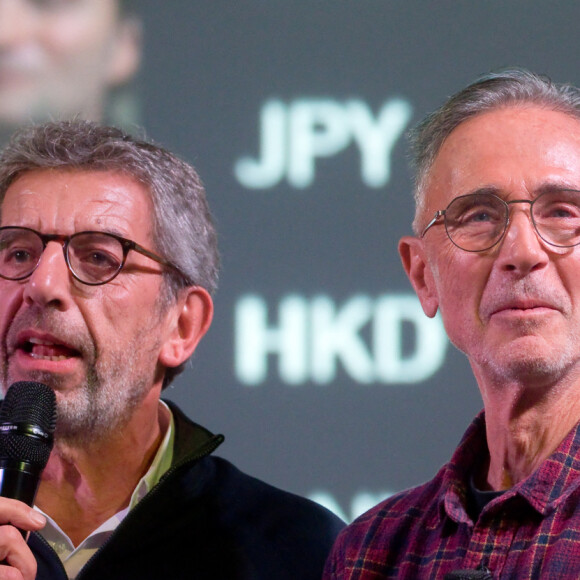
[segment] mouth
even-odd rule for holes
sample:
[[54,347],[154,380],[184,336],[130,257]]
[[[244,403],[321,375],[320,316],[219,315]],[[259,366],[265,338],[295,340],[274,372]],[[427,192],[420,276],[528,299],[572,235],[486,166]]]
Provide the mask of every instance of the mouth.
[[15,351],[19,351],[27,355],[36,360],[57,361],[61,361],[82,356],[79,351],[67,345],[54,340],[35,337],[30,337],[21,340],[17,343]]
[[544,306],[536,305],[534,306],[505,306],[501,308],[498,310],[499,312],[504,311],[511,311],[520,312],[531,311],[536,310],[540,308],[547,308]]
[[504,305],[497,309],[497,312],[502,311],[523,311],[543,309],[549,309],[554,310],[554,307],[552,305],[542,302],[535,302],[523,301],[525,302],[508,303]]
[[499,305],[494,308],[490,315],[490,318],[499,317],[506,317],[510,319],[516,318],[519,319],[523,317],[532,319],[537,319],[537,317],[542,317],[551,313],[554,313],[560,311],[555,306],[544,302],[524,302],[526,303],[518,302]]
[[496,289],[483,297],[480,306],[479,314],[482,321],[488,322],[495,318],[513,321],[520,320],[539,320],[546,316],[550,316],[558,313],[565,315],[569,309],[565,297],[555,292],[549,292],[540,288],[525,288],[518,290],[514,288]]

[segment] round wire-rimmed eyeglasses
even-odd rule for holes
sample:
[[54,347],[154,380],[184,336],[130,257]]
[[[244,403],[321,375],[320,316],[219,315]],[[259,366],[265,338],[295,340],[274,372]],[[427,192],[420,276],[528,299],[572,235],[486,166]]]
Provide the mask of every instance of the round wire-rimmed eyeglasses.
[[580,244],[580,191],[569,189],[545,191],[534,199],[518,199],[506,201],[493,193],[481,192],[460,196],[452,200],[446,209],[437,211],[432,219],[419,235],[422,239],[431,227],[440,223],[444,224],[448,236],[452,243],[461,249],[470,252],[481,252],[489,249],[498,244],[505,234],[510,222],[510,206],[523,203],[529,205],[531,222],[540,238],[549,244],[558,247],[571,247]]

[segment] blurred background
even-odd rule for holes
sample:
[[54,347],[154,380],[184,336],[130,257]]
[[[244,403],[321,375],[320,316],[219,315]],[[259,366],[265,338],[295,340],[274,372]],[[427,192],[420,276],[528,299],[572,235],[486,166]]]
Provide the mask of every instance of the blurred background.
[[144,133],[195,165],[203,178],[220,235],[223,266],[214,323],[185,374],[166,393],[195,420],[227,438],[219,453],[250,473],[280,487],[316,499],[349,520],[393,492],[426,481],[447,459],[482,402],[465,358],[448,343],[440,321],[425,318],[403,271],[397,252],[397,239],[411,231],[413,209],[405,132],[446,98],[483,72],[518,64],[562,82],[579,83],[580,7],[577,1],[501,0],[477,2],[454,0],[235,0],[0,0],[0,143],[19,125],[27,121],[78,115],[120,125]]

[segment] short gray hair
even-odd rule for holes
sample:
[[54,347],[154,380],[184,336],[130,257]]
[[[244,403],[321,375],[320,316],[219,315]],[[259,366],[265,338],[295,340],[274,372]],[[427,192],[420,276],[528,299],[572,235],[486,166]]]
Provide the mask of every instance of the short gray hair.
[[430,114],[409,133],[411,148],[411,160],[414,173],[414,191],[417,213],[424,205],[424,187],[431,168],[444,142],[456,127],[467,120],[480,114],[501,108],[528,104],[567,114],[580,120],[580,89],[570,84],[556,84],[546,76],[536,74],[523,68],[516,67],[483,75],[466,87],[453,95],[438,109]]
[[129,175],[145,186],[153,207],[153,229],[152,236],[156,251],[179,268],[183,275],[168,269],[164,277],[175,295],[182,287],[198,285],[212,293],[216,290],[219,266],[217,238],[201,180],[194,168],[167,150],[151,142],[135,138],[119,129],[81,120],[68,120],[25,127],[15,134],[0,156],[0,208],[9,185],[23,173],[33,170],[50,168],[97,171],[114,171]]

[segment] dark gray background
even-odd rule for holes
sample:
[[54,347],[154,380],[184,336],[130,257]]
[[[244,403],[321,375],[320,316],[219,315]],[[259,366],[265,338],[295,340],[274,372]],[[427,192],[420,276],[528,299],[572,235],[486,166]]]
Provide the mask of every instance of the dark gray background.
[[[329,493],[348,519],[361,509],[352,503],[366,493],[377,497],[427,480],[449,456],[481,402],[465,357],[449,345],[443,367],[428,380],[412,384],[360,383],[341,367],[332,383],[288,385],[279,378],[276,356],[270,357],[267,381],[249,388],[235,374],[234,308],[243,294],[260,295],[269,306],[270,324],[276,324],[278,303],[291,293],[309,301],[322,294],[331,297],[338,309],[356,295],[378,298],[411,291],[397,254],[397,239],[410,232],[413,209],[405,140],[399,140],[394,150],[390,181],[382,188],[370,188],[361,181],[359,151],[353,146],[317,163],[313,185],[301,190],[284,181],[269,189],[253,190],[243,187],[234,176],[235,162],[242,157],[259,155],[259,113],[265,101],[274,98],[289,104],[299,99],[361,100],[377,114],[384,102],[400,97],[413,107],[412,125],[479,74],[508,65],[523,65],[560,81],[580,82],[578,66],[580,6],[577,2],[408,0],[239,0],[234,1],[142,0],[145,29],[145,59],[138,83],[147,133],[194,164],[202,175],[219,230],[223,266],[214,324],[194,357],[193,365],[167,394],[197,421],[227,436],[220,453],[245,470],[276,485],[304,495]],[[413,349],[413,328],[406,328],[406,349]]]

